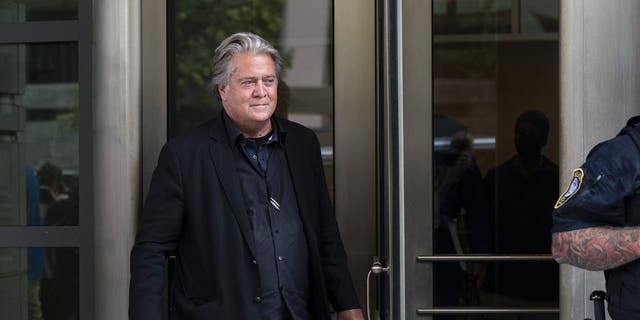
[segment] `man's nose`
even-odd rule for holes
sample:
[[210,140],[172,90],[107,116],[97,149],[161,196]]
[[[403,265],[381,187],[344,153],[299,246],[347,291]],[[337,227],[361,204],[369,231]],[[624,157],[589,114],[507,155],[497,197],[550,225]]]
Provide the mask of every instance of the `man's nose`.
[[262,97],[266,95],[266,89],[262,80],[257,81],[257,82],[253,92],[254,96]]

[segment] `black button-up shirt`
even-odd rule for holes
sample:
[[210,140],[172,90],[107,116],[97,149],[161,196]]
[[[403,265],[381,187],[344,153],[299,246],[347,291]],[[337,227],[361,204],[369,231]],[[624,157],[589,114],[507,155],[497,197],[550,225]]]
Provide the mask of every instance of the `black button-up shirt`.
[[235,165],[239,178],[249,219],[251,223],[256,251],[255,261],[257,262],[260,276],[261,296],[253,301],[260,304],[262,319],[310,319],[309,257],[303,228],[286,156],[282,145],[286,134],[279,129],[276,121],[272,120],[274,131],[265,138],[250,139],[243,136],[227,115],[223,112],[229,141],[233,143]]

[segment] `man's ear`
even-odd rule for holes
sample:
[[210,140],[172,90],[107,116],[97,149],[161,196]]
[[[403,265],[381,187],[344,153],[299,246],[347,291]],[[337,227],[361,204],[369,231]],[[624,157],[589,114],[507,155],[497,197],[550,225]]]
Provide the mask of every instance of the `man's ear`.
[[228,86],[220,84],[218,84],[216,88],[217,91],[219,96],[222,101],[226,100],[226,91],[228,88]]

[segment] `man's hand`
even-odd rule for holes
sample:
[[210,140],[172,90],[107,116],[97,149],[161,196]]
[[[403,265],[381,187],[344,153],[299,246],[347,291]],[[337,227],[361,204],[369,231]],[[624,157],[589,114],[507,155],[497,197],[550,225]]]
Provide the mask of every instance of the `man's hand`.
[[339,312],[338,313],[338,320],[364,320],[364,317],[361,309],[349,309],[351,310],[347,310]]

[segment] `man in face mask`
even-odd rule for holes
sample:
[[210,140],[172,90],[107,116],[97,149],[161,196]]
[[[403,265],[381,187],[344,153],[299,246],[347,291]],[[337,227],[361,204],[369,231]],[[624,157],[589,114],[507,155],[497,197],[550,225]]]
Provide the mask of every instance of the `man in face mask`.
[[[482,193],[480,197],[482,214],[488,222],[487,239],[493,239],[493,254],[542,254],[548,252],[550,242],[548,234],[551,226],[551,212],[557,197],[559,173],[558,166],[542,154],[549,132],[549,123],[547,117],[539,111],[524,111],[516,120],[514,129],[514,143],[517,154],[505,162],[488,171],[483,181]],[[533,300],[557,299],[558,283],[558,267],[552,263],[525,263],[515,262],[507,265],[495,265],[495,290],[499,297]]]
[[537,111],[526,111],[520,115],[516,121],[514,143],[518,154],[515,165],[521,170],[523,174],[528,175],[540,165],[544,158],[541,154],[543,148],[547,141],[549,129],[548,121],[545,115]]

